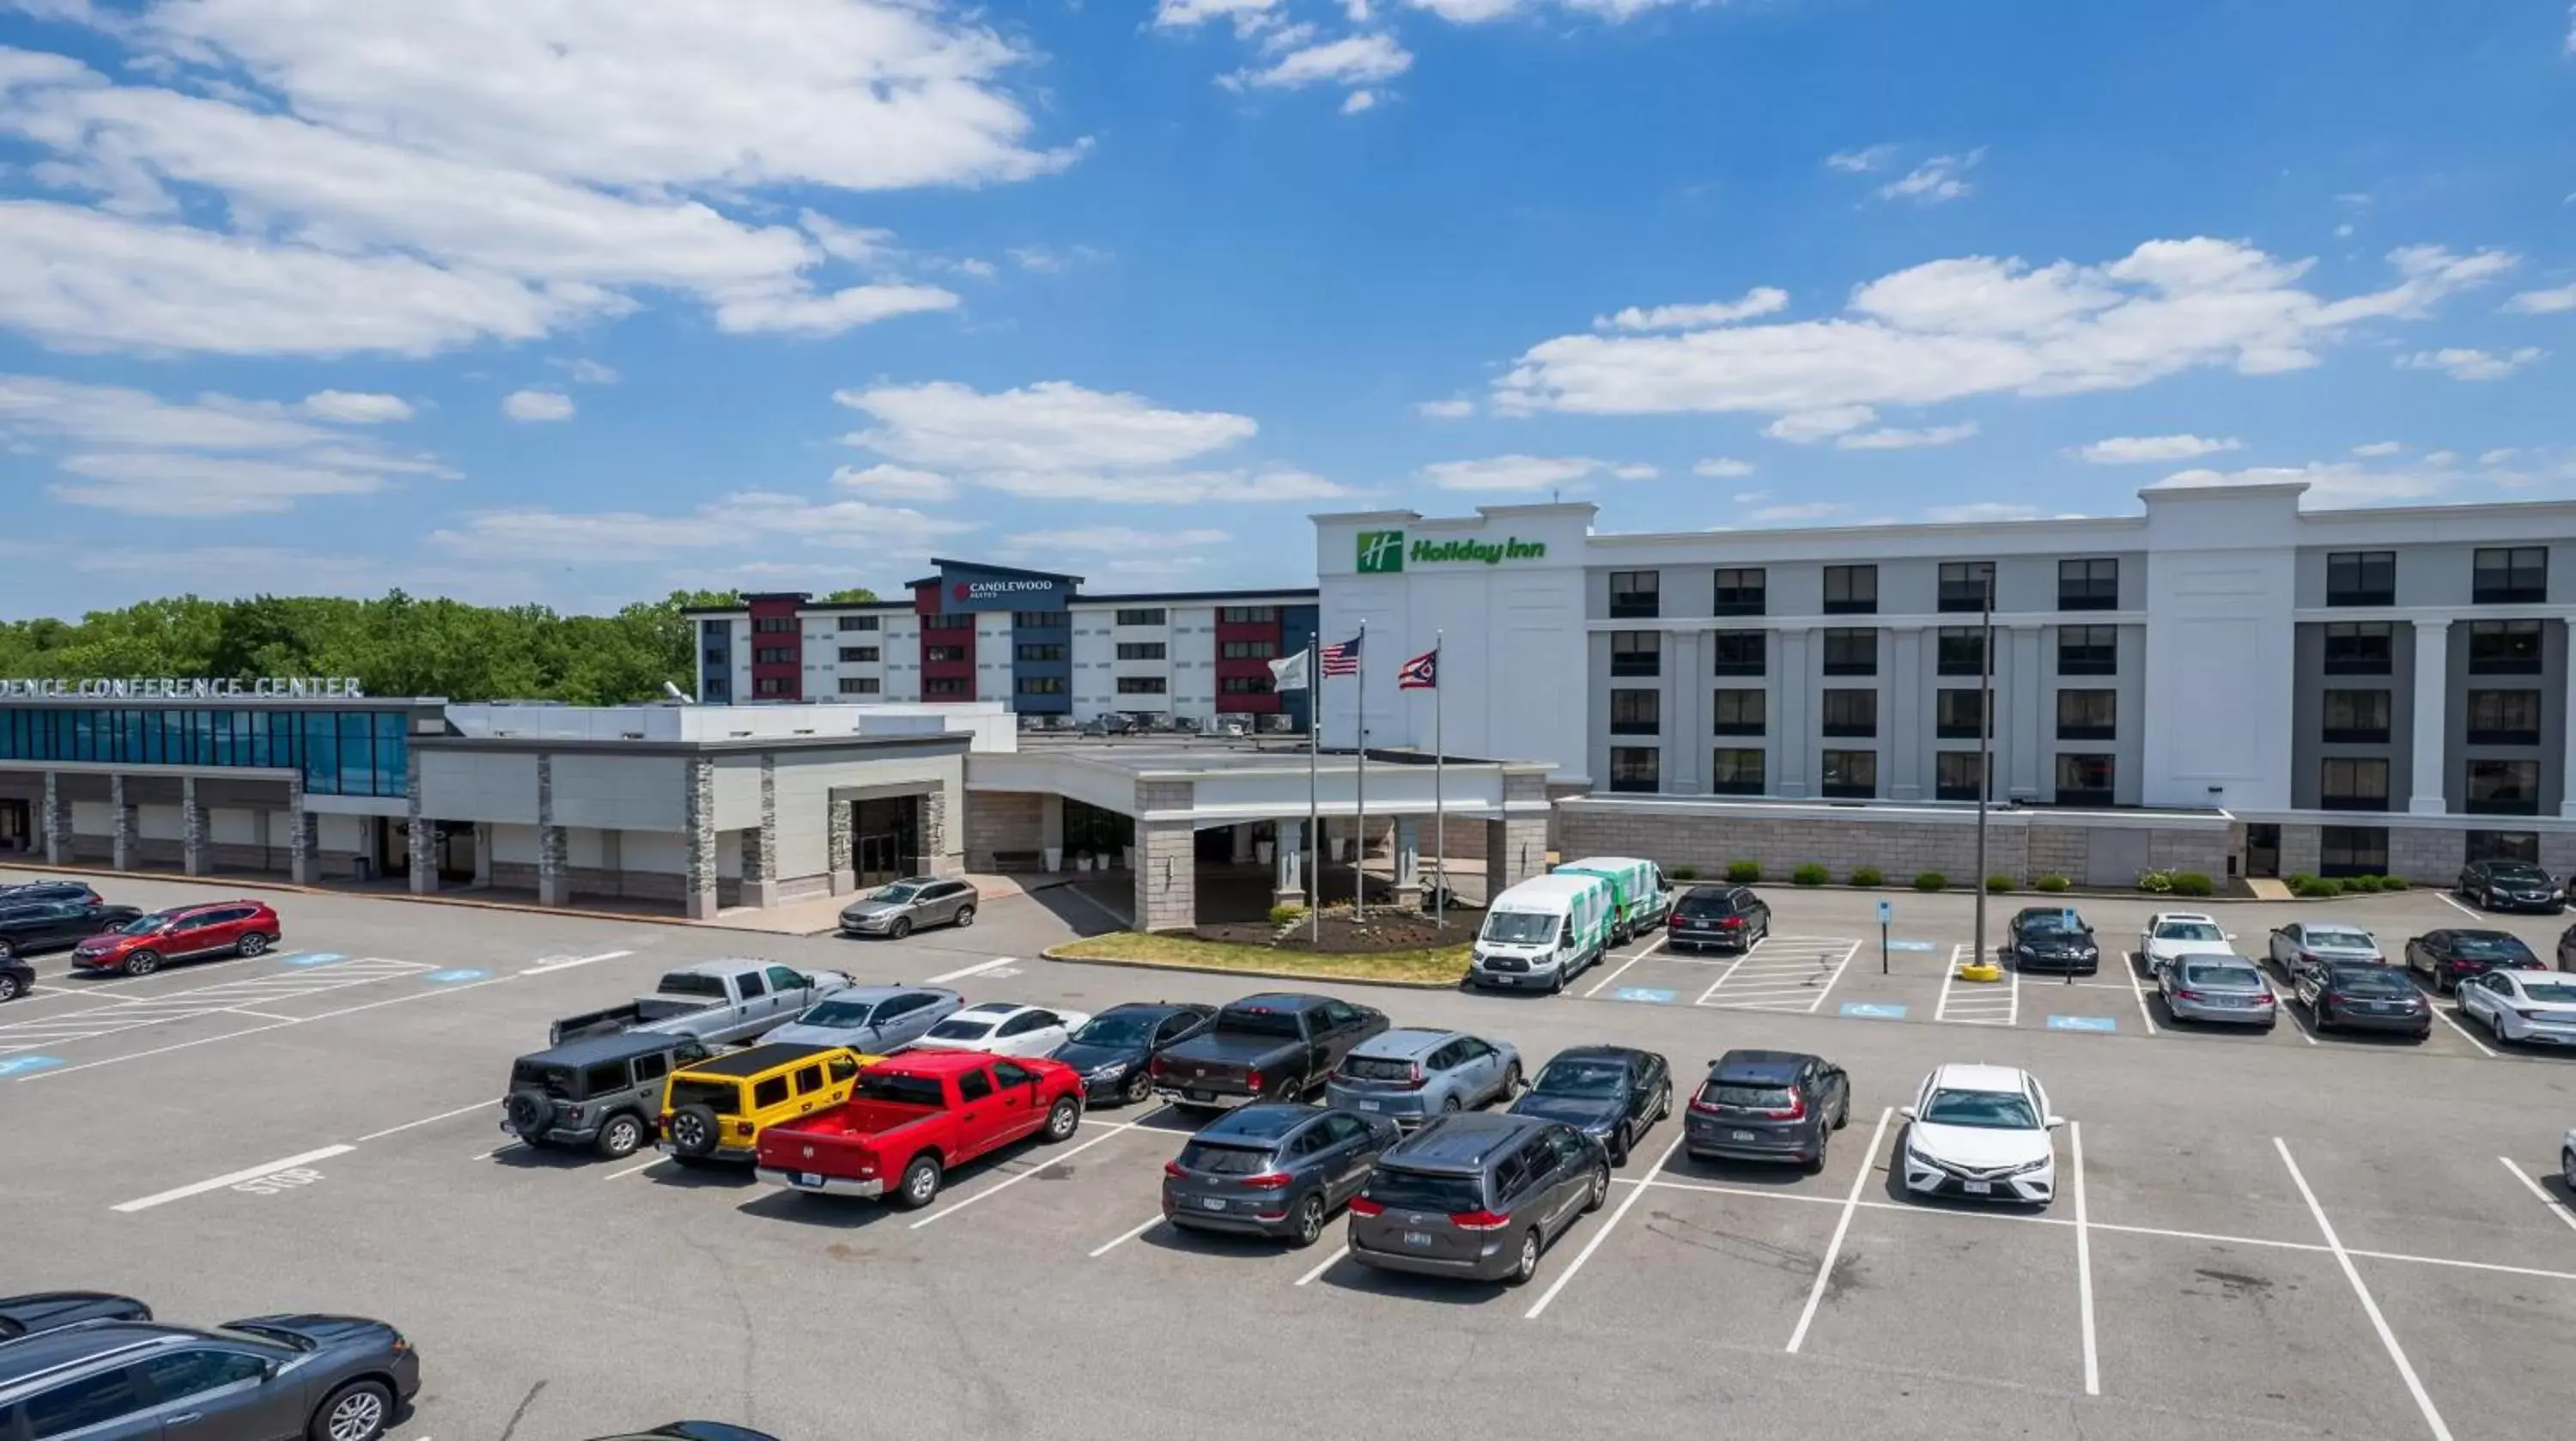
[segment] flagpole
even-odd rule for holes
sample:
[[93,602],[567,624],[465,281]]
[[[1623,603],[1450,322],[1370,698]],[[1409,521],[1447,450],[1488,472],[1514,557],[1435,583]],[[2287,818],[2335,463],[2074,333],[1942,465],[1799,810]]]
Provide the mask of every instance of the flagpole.
[[1445,760],[1443,751],[1442,720],[1445,657],[1443,653],[1446,633],[1436,630],[1433,656],[1433,679],[1435,722],[1434,735],[1435,765],[1434,771],[1435,837],[1433,910],[1435,917],[1435,936],[1445,941],[1445,808],[1442,797]]
[[1320,948],[1320,915],[1323,899],[1320,864],[1321,844],[1317,781],[1321,732],[1321,703],[1319,637],[1310,637],[1306,660],[1306,680],[1309,705],[1310,801],[1306,842],[1309,874],[1307,878],[1310,920],[1310,943]]
[[1356,753],[1354,831],[1354,925],[1364,918],[1365,795],[1366,739],[1365,721],[1366,619],[1361,618],[1357,639],[1358,683],[1355,723]]

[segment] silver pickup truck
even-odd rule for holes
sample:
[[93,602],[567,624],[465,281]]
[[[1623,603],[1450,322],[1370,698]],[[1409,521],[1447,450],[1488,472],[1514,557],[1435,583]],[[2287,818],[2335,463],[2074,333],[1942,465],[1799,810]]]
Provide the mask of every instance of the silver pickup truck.
[[750,1041],[791,1019],[809,1005],[854,984],[853,977],[837,972],[804,973],[783,964],[753,959],[725,959],[700,962],[664,974],[652,994],[640,996],[623,1005],[563,1018],[552,1025],[549,1039],[554,1044],[581,1037],[635,1031],[688,1036],[710,1043]]

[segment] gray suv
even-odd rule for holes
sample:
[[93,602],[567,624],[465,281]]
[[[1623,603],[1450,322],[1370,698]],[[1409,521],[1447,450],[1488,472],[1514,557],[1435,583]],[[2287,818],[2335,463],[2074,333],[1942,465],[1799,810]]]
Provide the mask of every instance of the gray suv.
[[840,912],[839,925],[843,934],[884,936],[898,940],[925,926],[948,924],[964,927],[973,925],[979,896],[973,886],[963,881],[924,876],[898,880],[854,901]]
[[532,1147],[588,1145],[610,1160],[627,1157],[652,1138],[670,1072],[711,1058],[710,1047],[692,1037],[644,1030],[575,1039],[515,1060],[500,1129]]
[[1452,1113],[1515,1098],[1522,1083],[1522,1065],[1515,1047],[1460,1032],[1425,1028],[1397,1028],[1380,1033],[1354,1047],[1327,1079],[1327,1102],[1337,1109],[1390,1118],[1407,1128]]
[[1165,1167],[1162,1204],[1166,1218],[1175,1228],[1218,1230],[1285,1238],[1302,1248],[1318,1240],[1331,1213],[1345,1203],[1369,1177],[1373,1161],[1398,1137],[1393,1122],[1292,1103],[1256,1103],[1230,1112],[1201,1129]]
[[80,1441],[155,1441],[184,1435],[191,1441],[265,1441],[308,1436],[326,1441],[377,1441],[420,1387],[420,1362],[409,1341],[391,1325],[352,1316],[303,1314],[251,1318],[204,1330],[144,1322],[103,1320],[87,1322],[0,1344],[0,1438],[78,1437]]
[[1386,1150],[1349,1208],[1348,1247],[1353,1261],[1375,1268],[1521,1285],[1533,1277],[1544,1248],[1571,1227],[1578,1216],[1600,1208],[1608,1194],[1612,1173],[1603,1145],[1573,1127],[1533,1117],[1489,1112],[1445,1116]]

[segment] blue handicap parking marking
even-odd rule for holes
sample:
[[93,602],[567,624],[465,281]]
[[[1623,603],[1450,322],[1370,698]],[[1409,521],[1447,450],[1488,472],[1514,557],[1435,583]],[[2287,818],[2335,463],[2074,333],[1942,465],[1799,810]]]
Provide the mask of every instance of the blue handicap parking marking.
[[1903,1004],[1864,1002],[1845,1002],[1840,1007],[1840,1014],[1847,1017],[1874,1019],[1901,1020],[1906,1016],[1908,1008]]
[[318,952],[299,955],[285,958],[288,964],[301,967],[325,965],[343,960],[347,957],[341,953]]
[[1911,940],[1891,940],[1886,943],[1888,950],[1910,952],[1930,952],[1936,949],[1935,944],[1927,941]]
[[1640,988],[1620,988],[1613,993],[1615,999],[1622,1001],[1652,1003],[1672,1003],[1676,998],[1678,992],[1668,989]]
[[2050,1015],[2046,1023],[2048,1029],[2055,1030],[2091,1032],[2113,1032],[2117,1030],[2117,1020],[2113,1017]]
[[37,1055],[0,1057],[0,1078],[46,1069],[64,1064],[59,1058]]
[[442,970],[429,973],[423,979],[437,983],[456,983],[480,979],[489,973],[479,969],[462,968]]

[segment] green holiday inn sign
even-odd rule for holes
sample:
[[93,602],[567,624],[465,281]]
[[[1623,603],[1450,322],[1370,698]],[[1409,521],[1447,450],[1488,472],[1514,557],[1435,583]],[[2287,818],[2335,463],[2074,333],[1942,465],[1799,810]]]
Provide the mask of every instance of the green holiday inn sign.
[[1471,540],[1414,540],[1408,550],[1402,530],[1360,531],[1357,536],[1356,571],[1362,574],[1402,573],[1408,563],[1478,563],[1493,565],[1508,561],[1544,559],[1546,543],[1508,538],[1499,543]]

